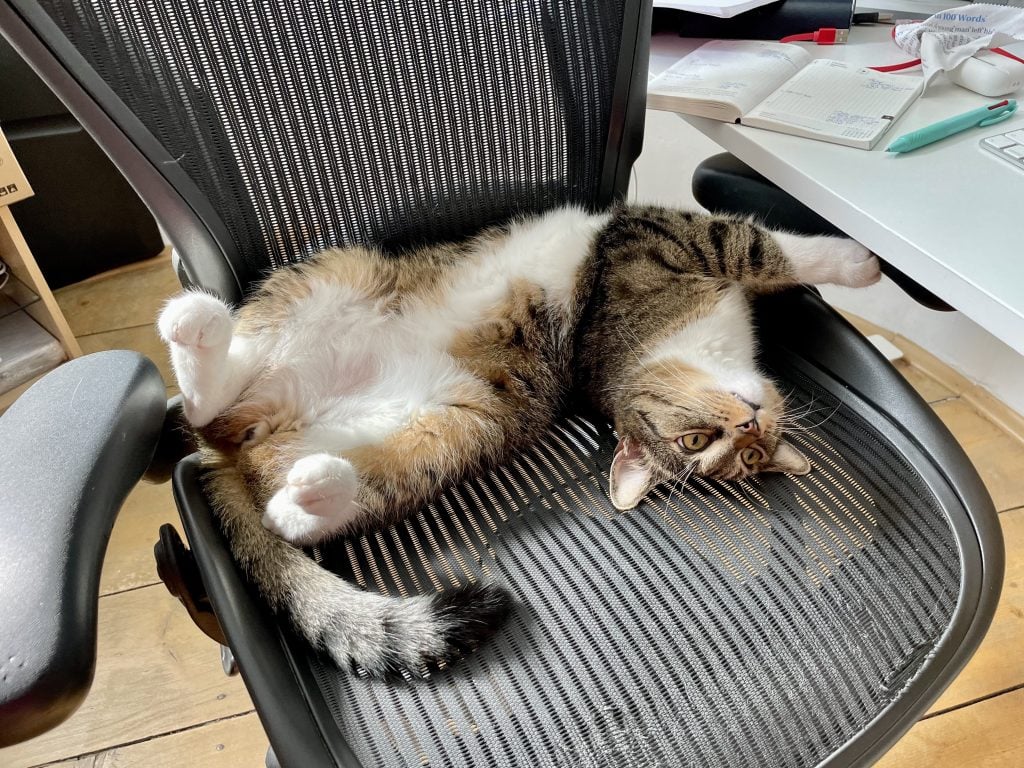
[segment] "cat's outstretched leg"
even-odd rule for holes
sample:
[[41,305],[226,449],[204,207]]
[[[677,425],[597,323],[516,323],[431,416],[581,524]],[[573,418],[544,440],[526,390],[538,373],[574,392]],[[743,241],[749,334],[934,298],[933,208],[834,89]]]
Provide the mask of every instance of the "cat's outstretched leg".
[[360,511],[355,499],[358,488],[357,474],[350,461],[324,453],[303,457],[296,462],[288,473],[285,485],[272,496],[261,521],[265,527],[291,543],[299,545],[313,544],[345,528],[358,516]]
[[791,266],[796,282],[810,284],[821,284],[828,283],[850,287],[864,287],[877,283],[881,276],[879,260],[874,254],[858,242],[846,238],[829,236],[803,236],[780,232],[770,233]]
[[623,249],[631,259],[642,253],[656,253],[661,264],[685,274],[701,274],[711,278],[735,281],[756,292],[771,292],[801,283],[814,284],[831,283],[852,287],[862,287],[876,283],[880,276],[878,258],[860,244],[846,238],[829,236],[805,236],[770,230],[750,220],[696,214],[659,208],[629,208],[615,217],[603,237],[610,250]]
[[170,348],[172,365],[185,402],[185,415],[191,425],[198,427],[205,426],[226,407],[235,401],[253,374],[254,358],[250,340],[233,336],[234,322],[228,307],[217,298],[203,292],[187,292],[171,300],[165,307],[158,320],[158,332]]

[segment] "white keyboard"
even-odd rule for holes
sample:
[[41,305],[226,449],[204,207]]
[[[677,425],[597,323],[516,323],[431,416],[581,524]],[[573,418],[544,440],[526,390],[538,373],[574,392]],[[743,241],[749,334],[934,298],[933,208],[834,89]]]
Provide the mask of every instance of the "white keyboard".
[[1024,129],[1017,129],[1006,133],[984,138],[980,142],[981,147],[1006,160],[1019,169],[1024,171]]

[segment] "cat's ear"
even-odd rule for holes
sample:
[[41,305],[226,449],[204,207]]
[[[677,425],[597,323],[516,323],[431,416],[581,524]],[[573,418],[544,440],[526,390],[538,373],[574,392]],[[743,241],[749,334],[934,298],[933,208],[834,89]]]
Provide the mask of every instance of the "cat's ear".
[[770,461],[760,467],[761,472],[779,472],[796,475],[804,475],[810,472],[811,466],[809,461],[801,452],[785,441],[780,440]]
[[609,475],[609,494],[613,504],[618,509],[624,511],[633,509],[654,484],[653,474],[645,462],[643,454],[636,442],[627,437],[622,437],[615,450]]

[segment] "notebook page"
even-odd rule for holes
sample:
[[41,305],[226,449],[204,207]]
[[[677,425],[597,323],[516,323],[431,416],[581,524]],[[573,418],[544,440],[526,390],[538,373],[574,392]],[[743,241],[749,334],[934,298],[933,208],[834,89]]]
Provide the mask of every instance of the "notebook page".
[[923,80],[915,76],[885,74],[832,60],[815,60],[743,118],[743,124],[869,149],[920,93]]
[[790,78],[810,61],[810,55],[795,45],[763,41],[714,40],[703,45],[673,65],[648,84],[648,104],[651,108],[700,115],[717,119],[734,120],[761,101]]
[[769,4],[775,0],[654,0],[654,7],[669,8],[722,18],[730,18],[747,11]]

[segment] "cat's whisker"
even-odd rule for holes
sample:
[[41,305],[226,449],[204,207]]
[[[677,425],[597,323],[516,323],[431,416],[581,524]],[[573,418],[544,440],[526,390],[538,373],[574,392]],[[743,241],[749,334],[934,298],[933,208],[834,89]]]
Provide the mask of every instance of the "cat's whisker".
[[653,342],[644,342],[640,339],[635,330],[630,327],[621,325],[617,327],[621,336],[622,331],[626,331],[630,333],[642,352],[643,350],[646,354],[648,345]]
[[[842,407],[843,403],[841,402],[836,405],[826,417],[814,424],[808,425],[796,425],[789,427],[787,431],[796,432],[808,432],[817,428],[824,424],[834,417]],[[822,408],[815,411],[817,412],[826,409]]]
[[792,408],[790,402],[796,395],[794,392],[790,392],[782,397],[781,408],[785,415],[792,416],[806,411],[814,406],[814,399],[813,397],[802,405],[799,409]]
[[670,486],[669,492],[666,496],[665,514],[667,514],[669,504],[676,493],[682,494],[685,490],[686,484],[698,464],[695,460],[686,468],[677,481]]
[[636,382],[630,382],[621,384],[608,384],[602,390],[609,393],[616,392],[624,394],[639,394],[648,393],[670,397],[677,402],[679,406],[690,405],[699,407],[703,410],[710,410],[716,405],[716,399],[711,395],[683,388],[678,389],[659,382],[646,383]]
[[[653,375],[650,369],[624,335],[622,326],[616,326],[616,331],[622,339],[624,345],[628,350],[636,359],[638,364],[647,372]],[[641,347],[644,346],[641,342]]]
[[663,510],[663,514],[667,516],[669,512],[669,507],[673,496],[676,492],[679,486],[679,480],[671,482],[665,498],[665,504]]
[[814,414],[827,411],[834,414],[838,407],[841,407],[841,403],[835,407],[828,405],[822,406],[817,408],[813,407],[813,403],[808,403],[802,410],[785,413],[779,420],[780,422],[784,421],[793,423],[805,420]]
[[735,492],[742,496],[744,500],[753,506],[760,506],[752,498],[750,495],[749,490],[746,486],[746,482],[755,473],[751,473],[743,477],[733,487]]
[[[619,327],[616,329],[623,342],[640,362],[640,353],[647,353],[647,346],[637,335],[635,331],[627,327]],[[627,332],[632,336],[631,340],[625,336]]]
[[828,411],[831,413],[835,413],[838,409],[842,407],[842,403],[835,406],[823,406],[819,408],[811,409],[802,414],[802,418],[806,418],[814,414],[823,412]]
[[679,491],[681,494],[685,492],[687,482],[693,474],[697,467],[696,462],[691,465],[683,476]]

